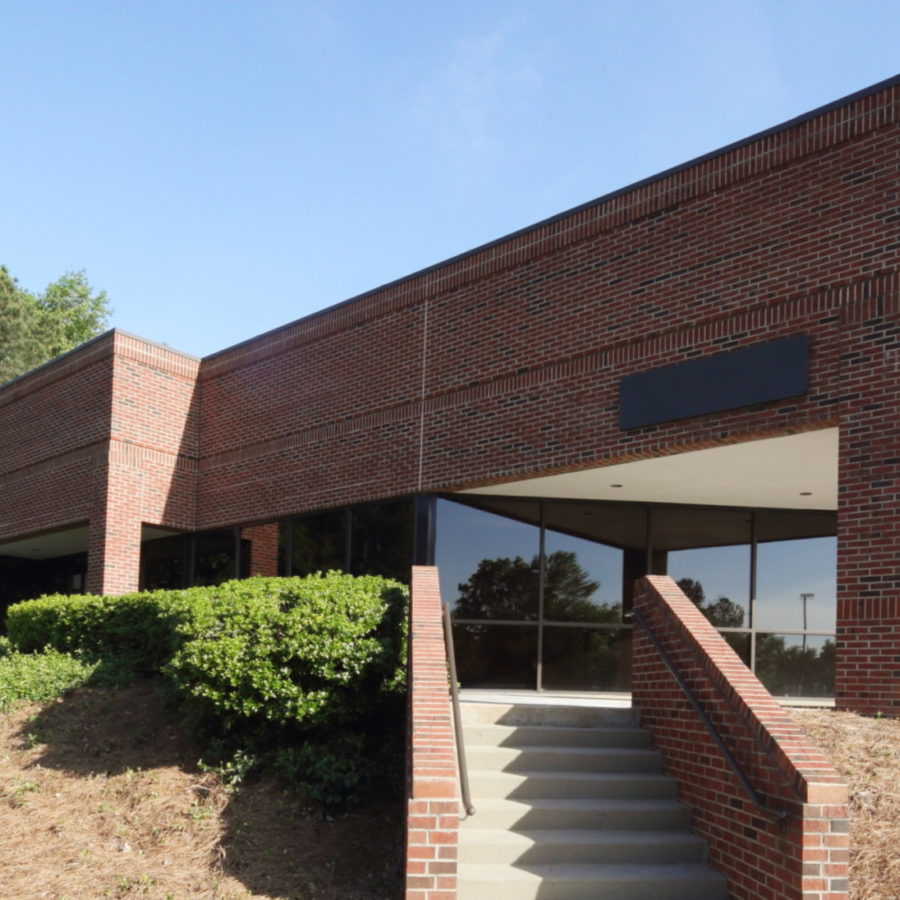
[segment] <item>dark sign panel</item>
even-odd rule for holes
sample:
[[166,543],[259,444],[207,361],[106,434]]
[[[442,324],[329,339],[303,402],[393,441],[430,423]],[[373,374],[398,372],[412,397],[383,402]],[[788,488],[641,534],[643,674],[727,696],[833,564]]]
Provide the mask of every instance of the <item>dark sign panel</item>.
[[620,382],[620,427],[626,429],[665,422],[803,395],[808,388],[809,339],[805,333],[789,337],[627,376]]

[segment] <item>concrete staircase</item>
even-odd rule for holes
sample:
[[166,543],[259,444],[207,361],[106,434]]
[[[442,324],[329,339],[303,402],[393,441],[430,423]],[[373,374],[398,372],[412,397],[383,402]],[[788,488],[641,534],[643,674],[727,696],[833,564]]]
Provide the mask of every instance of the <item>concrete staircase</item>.
[[706,866],[706,842],[689,831],[689,811],[677,802],[675,782],[662,772],[660,755],[650,747],[649,733],[637,727],[632,710],[593,707],[512,705],[464,702],[462,712],[472,795],[476,814],[460,823],[458,900],[527,900],[727,900],[726,879]]

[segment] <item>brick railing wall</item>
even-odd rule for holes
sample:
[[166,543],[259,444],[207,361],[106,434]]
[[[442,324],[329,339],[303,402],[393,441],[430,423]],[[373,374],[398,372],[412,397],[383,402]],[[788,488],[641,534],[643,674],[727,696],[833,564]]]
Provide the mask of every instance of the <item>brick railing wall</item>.
[[649,576],[638,581],[634,603],[724,739],[753,786],[768,806],[788,812],[785,827],[753,805],[716,745],[642,629],[635,626],[633,660],[633,702],[664,756],[667,771],[678,779],[680,799],[694,809],[693,827],[709,842],[710,863],[729,878],[729,896],[738,900],[846,900],[848,893],[848,853],[847,790],[837,773],[696,607],[668,576]]
[[455,900],[457,879],[457,837],[459,818],[458,782],[440,597],[437,569],[433,567],[414,567],[412,571],[409,681],[410,703],[406,853],[405,900]]

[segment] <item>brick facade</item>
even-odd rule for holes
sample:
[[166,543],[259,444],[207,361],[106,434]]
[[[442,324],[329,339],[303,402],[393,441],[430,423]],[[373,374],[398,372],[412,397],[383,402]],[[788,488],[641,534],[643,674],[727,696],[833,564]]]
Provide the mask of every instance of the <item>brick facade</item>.
[[694,810],[694,829],[708,840],[711,864],[729,877],[729,896],[738,900],[844,900],[848,895],[849,850],[847,789],[828,761],[809,743],[802,732],[670,577],[648,576],[639,583],[633,603],[723,738],[751,784],[767,807],[787,814],[783,825],[752,802],[643,630],[634,628],[633,701],[665,759],[667,770],[678,779],[680,798]]
[[[897,515],[900,202],[900,78],[892,81],[202,360],[114,331],[0,388],[0,541],[89,522],[88,588],[119,592],[137,587],[141,525],[185,531],[271,523],[287,515],[402,495],[463,489],[831,427],[840,429],[838,533],[838,703],[868,712],[900,710],[900,680],[894,660],[900,653],[900,576]],[[618,424],[618,386],[623,375],[800,333],[810,338],[810,388],[804,396],[623,431]],[[274,560],[270,531],[251,560]]]

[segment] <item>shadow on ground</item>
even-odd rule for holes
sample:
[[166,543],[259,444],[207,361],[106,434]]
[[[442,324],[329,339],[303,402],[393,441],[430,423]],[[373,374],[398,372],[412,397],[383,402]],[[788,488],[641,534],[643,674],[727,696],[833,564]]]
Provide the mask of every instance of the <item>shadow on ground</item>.
[[[209,850],[210,896],[277,898],[316,898],[320,900],[383,900],[401,895],[400,865],[402,836],[401,803],[377,802],[357,812],[326,817],[320,810],[268,780],[243,785],[238,791],[229,792],[216,777],[198,767],[199,747],[179,730],[177,713],[169,706],[162,682],[143,681],[124,689],[82,688],[46,708],[22,724],[14,736],[14,747],[29,752],[29,767],[56,770],[85,781],[108,781],[124,775],[122,793],[134,781],[135,799],[121,801],[132,810],[135,831],[129,839],[140,851],[150,879],[156,878],[151,868],[159,855],[159,865],[179,866],[173,856],[175,840],[152,847],[152,836],[168,834],[181,840],[185,831],[202,828]],[[197,857],[183,863],[197,869]],[[182,834],[173,836],[173,819]],[[228,893],[233,878],[236,892]],[[158,796],[168,790],[172,797]]]

